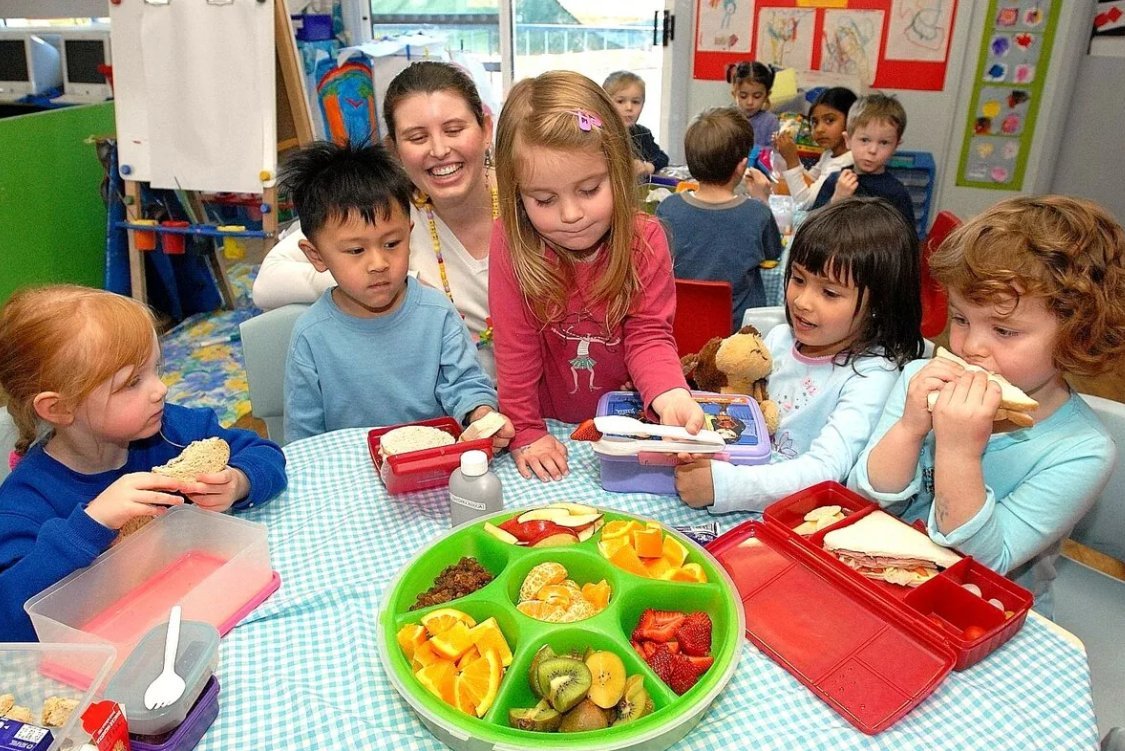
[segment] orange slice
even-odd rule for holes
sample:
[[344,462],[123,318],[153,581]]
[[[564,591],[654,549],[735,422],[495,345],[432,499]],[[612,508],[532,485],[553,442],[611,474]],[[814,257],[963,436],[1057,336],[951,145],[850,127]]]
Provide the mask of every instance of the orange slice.
[[455,661],[468,650],[473,644],[468,627],[463,621],[459,621],[450,628],[431,638],[429,643],[439,655]]
[[400,646],[403,650],[408,660],[412,659],[415,651],[418,647],[425,643],[428,637],[426,630],[421,624],[407,624],[400,629],[397,634],[397,640]]
[[643,560],[642,562],[650,578],[657,579],[662,578],[664,573],[674,568],[679,568],[673,566],[667,558],[662,557],[658,558],[652,558]]
[[592,583],[584,584],[582,588],[583,596],[597,611],[601,611],[607,607],[611,594],[611,587],[604,579],[596,584]]
[[456,668],[453,662],[448,660],[439,660],[424,667],[415,674],[419,682],[434,695],[444,701],[451,704],[454,702],[454,685],[457,674]]
[[441,608],[428,613],[421,618],[421,622],[431,636],[436,636],[451,628],[459,621],[465,623],[469,628],[476,625],[475,620],[467,614],[452,608]]
[[627,541],[631,533],[635,530],[641,529],[642,525],[637,520],[614,520],[606,523],[603,528],[601,538],[604,541],[624,537]]
[[671,535],[666,535],[663,542],[662,549],[662,556],[667,559],[670,565],[674,567],[682,566],[688,555],[688,551],[686,547]]
[[420,645],[415,649],[411,658],[412,669],[416,671],[437,661],[444,659],[441,655],[437,653],[433,646],[427,641]]
[[481,657],[481,653],[478,649],[478,647],[474,645],[467,650],[456,662],[456,665],[459,670],[463,668],[473,661]]
[[508,667],[512,664],[513,655],[507,642],[494,617],[490,617],[471,630],[471,635],[474,640],[474,645],[481,655],[490,652],[496,653],[503,667]]
[[688,563],[681,567],[677,567],[671,568],[659,577],[664,580],[697,583],[706,583],[707,579],[706,575],[699,563]]
[[519,600],[531,600],[544,586],[562,583],[567,577],[567,569],[558,563],[549,561],[537,565],[531,569],[520,587]]
[[631,536],[620,536],[612,538],[599,540],[598,545],[599,550],[605,559],[611,559],[615,553],[623,547],[631,546]]
[[491,706],[497,695],[502,674],[502,668],[500,662],[493,653],[488,652],[479,659],[467,665],[456,678],[454,693],[458,702],[463,695],[472,700],[477,717],[483,716]]
[[645,528],[643,529],[634,530],[632,534],[633,544],[638,556],[642,558],[658,558],[662,556],[663,550],[663,532],[658,528]]
[[635,551],[631,546],[623,546],[614,553],[610,559],[611,563],[626,571],[642,576],[648,575]]
[[700,564],[696,563],[687,563],[683,565],[682,570],[692,576],[694,581],[701,583],[706,583],[708,580],[705,572]]

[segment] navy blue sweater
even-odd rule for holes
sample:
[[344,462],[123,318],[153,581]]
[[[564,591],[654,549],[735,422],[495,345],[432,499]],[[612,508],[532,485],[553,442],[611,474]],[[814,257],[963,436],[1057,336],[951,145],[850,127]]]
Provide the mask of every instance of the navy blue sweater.
[[[855,195],[885,199],[904,216],[911,228],[917,229],[912,200],[906,188],[898,179],[888,172],[876,174],[857,173],[858,183]],[[823,184],[810,210],[818,208],[829,203],[834,193],[841,171],[830,175]]]

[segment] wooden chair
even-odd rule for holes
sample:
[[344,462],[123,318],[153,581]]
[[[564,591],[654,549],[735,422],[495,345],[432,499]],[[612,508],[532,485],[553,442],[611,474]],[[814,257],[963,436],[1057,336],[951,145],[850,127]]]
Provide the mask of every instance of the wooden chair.
[[948,309],[948,299],[945,290],[930,275],[929,259],[949,234],[963,222],[949,211],[940,211],[937,216],[922,246],[920,260],[922,288],[922,314],[921,331],[924,338],[934,338],[944,331],[947,321]]
[[725,337],[731,335],[732,301],[732,289],[729,282],[676,279],[676,314],[672,330],[677,344],[678,355],[682,356],[698,352],[707,341],[716,336]]
[[310,306],[302,304],[290,304],[267,312],[240,323],[240,329],[250,401],[253,415],[265,422],[268,437],[279,444],[284,444],[284,384],[285,364],[293,328],[298,318]]

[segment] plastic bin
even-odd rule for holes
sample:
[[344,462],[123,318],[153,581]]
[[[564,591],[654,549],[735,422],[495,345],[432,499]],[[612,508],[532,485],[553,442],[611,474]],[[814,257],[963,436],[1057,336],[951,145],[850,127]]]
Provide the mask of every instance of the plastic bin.
[[218,680],[212,676],[204,688],[203,692],[188,713],[186,719],[173,731],[157,736],[142,736],[131,734],[130,745],[132,751],[189,751],[194,748],[218,716],[220,687]]
[[41,642],[109,644],[117,649],[114,671],[128,658],[136,644],[152,628],[167,621],[171,605],[181,604],[183,619],[210,623],[223,635],[278,588],[280,580],[271,568],[265,525],[186,505],[173,508],[119,545],[104,553],[90,566],[67,577],[24,604]]
[[370,455],[378,473],[389,493],[400,494],[444,486],[448,484],[451,473],[460,466],[460,456],[468,450],[483,450],[491,460],[493,456],[492,438],[460,442],[444,446],[393,455],[384,459],[379,450],[382,436],[389,431],[404,425],[415,425],[435,427],[457,438],[461,435],[461,427],[454,418],[440,417],[421,421],[372,429],[368,434],[368,444]]

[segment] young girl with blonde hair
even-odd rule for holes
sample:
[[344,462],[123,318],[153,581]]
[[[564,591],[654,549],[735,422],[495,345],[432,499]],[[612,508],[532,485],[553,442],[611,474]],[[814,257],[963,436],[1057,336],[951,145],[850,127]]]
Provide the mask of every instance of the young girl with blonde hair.
[[672,331],[675,303],[674,279],[666,237],[658,222],[637,211],[629,136],[604,90],[586,77],[569,71],[553,71],[519,82],[510,93],[499,120],[497,150],[502,225],[494,231],[490,254],[490,303],[496,330],[496,360],[501,410],[512,419],[517,432],[512,444],[521,475],[558,479],[567,471],[566,448],[545,429],[544,417],[576,422],[593,416],[600,396],[630,380],[635,383],[651,415],[665,424],[683,425],[695,433],[703,426],[703,412],[690,395],[681,370]]
[[[181,494],[202,508],[218,511],[264,504],[286,486],[284,457],[277,446],[249,431],[222,428],[211,409],[189,409],[163,403],[167,389],[158,376],[160,353],[151,312],[139,302],[107,292],[75,286],[59,285],[16,292],[0,313],[0,389],[19,432],[17,452],[23,455],[0,488],[0,641],[33,641],[36,636],[22,606],[27,599],[74,571],[88,565],[111,544],[121,527],[136,517],[160,515],[165,507],[182,503]],[[230,444],[229,466],[218,472],[200,475],[192,482],[161,476],[149,470],[172,459],[193,440],[219,436]]]

